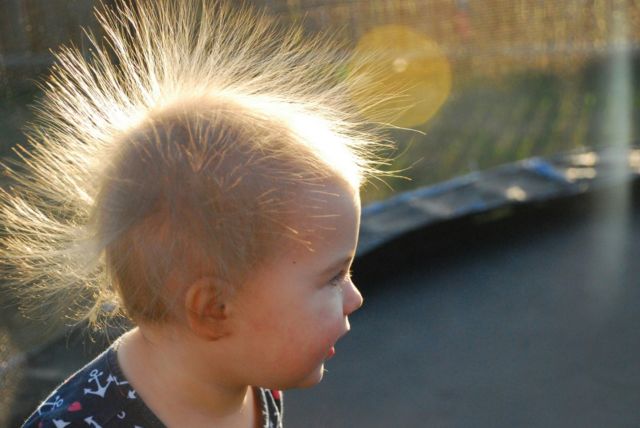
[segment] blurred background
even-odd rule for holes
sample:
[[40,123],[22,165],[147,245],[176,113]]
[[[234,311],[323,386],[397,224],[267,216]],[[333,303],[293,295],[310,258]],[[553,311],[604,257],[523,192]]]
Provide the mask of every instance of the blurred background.
[[[284,22],[301,22],[309,33],[336,33],[355,62],[372,54],[370,67],[387,71],[383,77],[367,83],[353,105],[366,105],[369,98],[403,86],[403,97],[362,113],[368,119],[393,124],[389,137],[397,146],[392,168],[403,175],[365,188],[362,240],[354,272],[368,302],[353,318],[354,332],[339,345],[337,357],[329,364],[326,382],[313,390],[288,394],[287,425],[303,427],[435,426],[640,427],[640,364],[635,357],[640,351],[638,240],[637,179],[640,163],[636,134],[640,116],[640,93],[637,82],[640,64],[640,0],[256,0],[251,2]],[[25,142],[21,130],[33,116],[30,107],[40,95],[37,85],[53,62],[52,48],[71,43],[85,50],[82,27],[97,30],[93,0],[0,0],[0,158],[12,157],[11,147]],[[90,337],[75,329],[23,319],[8,294],[3,296],[0,318],[0,426],[16,426],[53,386],[108,344],[109,337]]]

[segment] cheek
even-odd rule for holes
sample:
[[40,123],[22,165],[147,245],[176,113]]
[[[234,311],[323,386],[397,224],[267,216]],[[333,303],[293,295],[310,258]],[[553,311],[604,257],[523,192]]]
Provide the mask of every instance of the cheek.
[[286,340],[293,342],[297,342],[310,347],[316,347],[320,346],[331,345],[343,331],[344,327],[344,320],[340,296],[332,289],[325,289],[317,292],[303,305],[299,306],[296,310],[295,317],[286,321]]
[[285,298],[273,299],[273,296],[265,296],[262,298],[258,298],[252,308],[251,313],[247,314],[247,326],[249,330],[256,339],[263,344],[273,343],[274,346],[281,346],[281,342],[288,339],[292,332],[300,323],[304,319],[305,313],[301,311],[299,302],[294,300]]
[[344,331],[345,325],[342,304],[342,297],[337,289],[327,287],[310,292],[290,295],[285,298],[273,300],[266,304],[261,304],[257,301],[253,312],[248,317],[248,328],[257,342],[270,354],[277,358],[281,358],[287,355],[318,352],[322,354],[332,345]]
[[261,308],[250,315],[248,323],[248,328],[259,338],[267,339],[272,337],[276,332],[281,331],[284,326],[283,319],[281,311],[276,309],[272,310],[265,308]]
[[334,287],[327,287],[321,292],[320,303],[318,309],[319,316],[324,319],[331,320],[334,322],[342,323],[344,319],[343,294],[340,288]]

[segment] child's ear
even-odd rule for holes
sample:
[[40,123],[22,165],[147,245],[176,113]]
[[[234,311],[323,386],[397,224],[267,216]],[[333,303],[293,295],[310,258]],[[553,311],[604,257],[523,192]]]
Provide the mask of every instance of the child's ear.
[[226,284],[220,284],[216,277],[206,276],[197,280],[190,285],[185,296],[185,315],[186,321],[190,329],[198,336],[206,340],[217,340],[228,335],[227,308],[223,297],[225,293],[220,291]]

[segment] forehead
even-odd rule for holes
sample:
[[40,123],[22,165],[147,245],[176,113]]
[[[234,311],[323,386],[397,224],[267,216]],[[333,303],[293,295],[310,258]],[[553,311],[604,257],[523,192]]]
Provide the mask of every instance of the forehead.
[[[284,240],[284,245],[276,248],[259,263],[248,278],[248,282],[261,284],[257,293],[262,297],[266,290],[288,289],[289,285],[326,276],[330,271],[353,257],[358,239],[360,208],[359,192],[343,182],[327,182],[323,187],[299,194],[299,203],[291,217],[290,225],[291,231]],[[255,287],[247,287],[247,291],[257,292]]]
[[304,254],[309,254],[317,257],[326,252],[354,252],[358,234],[360,214],[360,204],[359,191],[343,181],[333,179],[312,190],[307,190],[301,198],[301,203],[295,221],[296,241],[291,250],[300,257]]

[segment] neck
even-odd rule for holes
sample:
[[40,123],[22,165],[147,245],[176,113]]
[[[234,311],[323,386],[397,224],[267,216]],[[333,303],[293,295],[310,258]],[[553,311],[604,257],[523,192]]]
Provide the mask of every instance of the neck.
[[[224,378],[224,367],[217,366],[214,358],[204,360],[199,352],[186,352],[190,346],[173,335],[151,333],[135,328],[122,337],[118,350],[118,360],[124,373],[145,403],[167,426],[177,425],[186,426],[210,425],[215,420],[219,425],[248,426],[254,426],[248,421],[253,419],[255,406],[252,387],[245,385],[238,385]],[[237,423],[242,420],[248,423]]]

